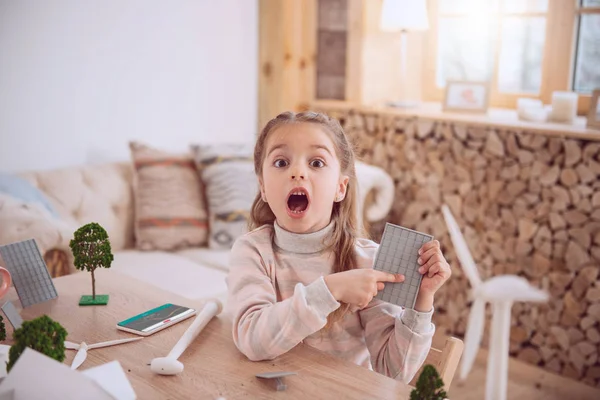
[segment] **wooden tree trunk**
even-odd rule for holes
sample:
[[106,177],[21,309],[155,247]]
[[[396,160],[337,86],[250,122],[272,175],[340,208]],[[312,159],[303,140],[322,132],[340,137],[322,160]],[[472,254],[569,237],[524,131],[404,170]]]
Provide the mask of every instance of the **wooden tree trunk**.
[[95,268],[91,270],[92,282],[93,300],[95,300],[95,276],[94,274]]

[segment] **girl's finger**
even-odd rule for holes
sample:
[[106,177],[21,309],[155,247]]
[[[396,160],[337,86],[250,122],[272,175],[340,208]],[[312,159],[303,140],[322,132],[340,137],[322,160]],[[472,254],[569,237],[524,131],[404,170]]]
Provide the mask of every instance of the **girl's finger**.
[[442,263],[441,261],[437,261],[439,262],[436,262],[429,268],[428,273],[428,277],[430,278],[432,277],[439,272],[442,267]]
[[419,264],[424,264],[435,254],[439,253],[439,249],[435,248],[430,248],[430,249],[423,253],[417,260]]
[[426,264],[427,266],[431,267],[434,263],[439,262],[445,261],[443,257],[438,253],[433,254],[428,260]]
[[361,309],[363,309],[367,307],[370,303],[372,299],[372,296],[368,296],[370,297],[363,303],[360,304],[362,304]]
[[384,283],[380,282],[377,282],[377,290],[379,291],[383,290],[385,286]]
[[394,274],[382,271],[376,270],[371,270],[371,273],[377,282],[397,282],[398,280],[398,274]]
[[438,240],[434,240],[424,244],[420,249],[419,251],[419,255],[423,254],[424,253],[428,250],[432,248],[440,248],[440,244]]

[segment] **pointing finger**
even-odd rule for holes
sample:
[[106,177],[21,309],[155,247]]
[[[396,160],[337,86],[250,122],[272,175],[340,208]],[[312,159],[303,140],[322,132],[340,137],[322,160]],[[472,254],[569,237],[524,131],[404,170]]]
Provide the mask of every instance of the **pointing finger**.
[[387,272],[375,270],[373,270],[374,275],[375,279],[379,282],[397,282],[398,277],[394,274]]

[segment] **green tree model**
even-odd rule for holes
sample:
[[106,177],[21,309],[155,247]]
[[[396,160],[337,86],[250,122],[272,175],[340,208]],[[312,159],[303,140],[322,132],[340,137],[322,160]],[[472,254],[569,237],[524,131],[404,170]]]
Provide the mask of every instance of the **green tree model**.
[[7,366],[7,373],[12,368],[27,346],[28,347],[61,362],[65,359],[65,347],[64,342],[67,336],[67,332],[59,323],[54,321],[46,315],[33,320],[23,322],[21,328],[14,331],[14,338],[15,344],[9,349],[9,360]]
[[410,400],[444,400],[447,396],[446,392],[443,389],[444,383],[437,371],[432,365],[426,365],[423,369],[421,374],[417,380],[416,387],[411,393]]
[[6,330],[2,315],[1,317],[0,315],[0,341],[2,341],[6,339]]
[[74,256],[74,264],[77,269],[91,271],[92,283],[92,296],[82,296],[79,305],[104,305],[108,303],[108,295],[100,295],[96,296],[95,285],[95,270],[100,267],[109,269],[114,258],[111,251],[111,247],[107,232],[104,228],[97,223],[93,222],[80,227],[74,234],[74,238],[70,242],[70,247]]

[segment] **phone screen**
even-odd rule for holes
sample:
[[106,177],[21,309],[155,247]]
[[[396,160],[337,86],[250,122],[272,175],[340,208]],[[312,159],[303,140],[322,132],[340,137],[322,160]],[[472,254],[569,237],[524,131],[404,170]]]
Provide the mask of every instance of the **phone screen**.
[[168,303],[156,308],[140,314],[118,323],[119,326],[143,332],[148,332],[154,330],[162,325],[182,318],[194,312],[194,309]]

